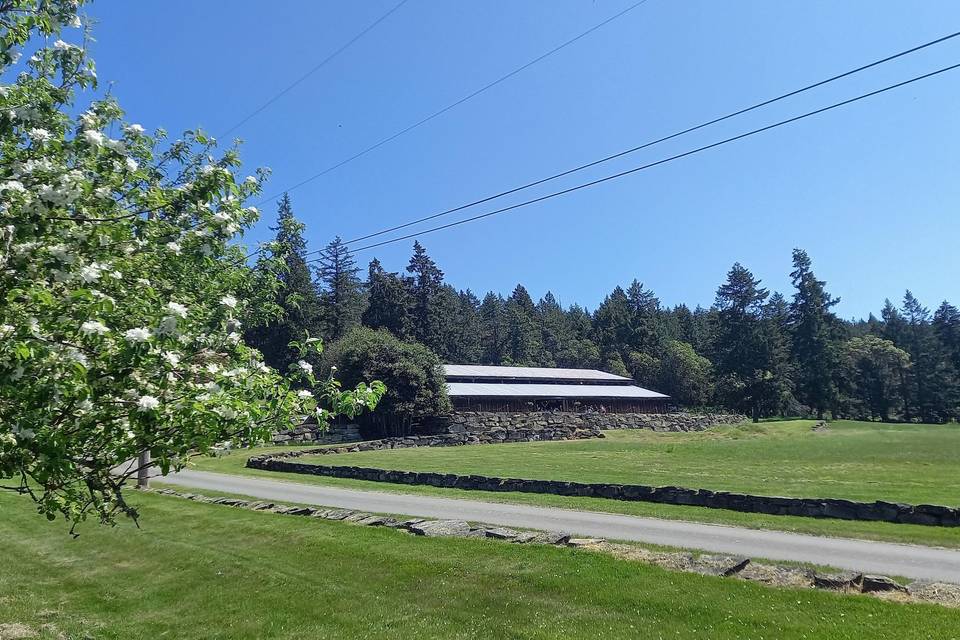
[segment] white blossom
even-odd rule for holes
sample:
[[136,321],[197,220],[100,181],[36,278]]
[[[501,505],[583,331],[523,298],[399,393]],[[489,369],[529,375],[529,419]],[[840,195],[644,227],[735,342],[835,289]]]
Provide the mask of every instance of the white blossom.
[[222,305],[232,309],[236,307],[238,301],[234,296],[230,295],[225,295],[227,296],[222,297],[220,301]]
[[140,411],[149,411],[157,408],[160,403],[159,399],[151,395],[142,395],[137,401],[137,406]]
[[95,147],[100,146],[105,142],[105,136],[101,132],[91,129],[84,129],[83,134],[84,138],[90,145]]
[[176,352],[164,352],[162,356],[170,365],[174,367],[178,366],[181,360],[181,355]]
[[313,394],[308,390],[302,389],[297,391],[297,396],[303,399],[312,398]]
[[54,49],[61,51],[65,51],[75,47],[71,44],[67,43],[60,39],[59,39],[54,42]]
[[139,166],[136,160],[132,159],[134,158],[127,157],[125,160],[126,167],[131,173],[137,170]]
[[301,370],[307,374],[313,374],[313,366],[309,363],[303,360],[298,360],[297,365]]
[[176,255],[180,255],[181,251],[181,246],[177,243],[172,241],[165,244],[166,249],[170,251]]
[[80,269],[80,277],[84,282],[89,283],[97,281],[101,276],[104,267],[95,262]]
[[128,341],[136,343],[141,343],[149,340],[152,334],[150,330],[146,328],[133,328],[124,332],[124,336]]
[[233,409],[229,407],[222,407],[215,409],[215,412],[225,419],[230,420],[234,419],[237,416],[237,412]]
[[129,134],[136,135],[144,134],[145,128],[139,124],[136,123],[127,125],[123,130]]
[[167,303],[167,310],[177,317],[184,318],[187,316],[187,307],[181,304],[172,301]]
[[50,132],[45,129],[41,128],[32,128],[28,133],[32,139],[36,142],[41,143],[46,141],[51,138]]
[[88,320],[81,324],[80,331],[85,335],[103,335],[109,332],[109,328],[101,322],[92,320]]
[[0,327],[0,338],[4,338],[9,336],[14,333],[15,329],[12,325],[6,324],[2,324]]
[[61,244],[50,246],[49,250],[55,259],[65,264],[72,264],[76,261],[76,256],[70,253],[65,245]]

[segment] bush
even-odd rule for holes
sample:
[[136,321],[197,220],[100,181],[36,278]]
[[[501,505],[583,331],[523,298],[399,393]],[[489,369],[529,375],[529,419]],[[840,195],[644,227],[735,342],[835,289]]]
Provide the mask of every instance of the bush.
[[448,413],[450,406],[440,360],[430,349],[419,343],[401,341],[388,331],[357,327],[327,349],[321,362],[321,369],[328,374],[335,365],[336,377],[349,387],[362,381],[376,379],[386,384],[387,389],[375,412],[362,416],[360,423],[371,435],[384,436],[408,435],[412,425],[418,420]]

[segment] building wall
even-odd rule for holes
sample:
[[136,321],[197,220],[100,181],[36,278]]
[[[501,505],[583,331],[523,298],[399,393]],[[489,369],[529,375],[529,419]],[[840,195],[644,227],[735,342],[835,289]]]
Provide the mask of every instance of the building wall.
[[451,397],[452,405],[459,411],[482,412],[509,412],[518,413],[541,412],[562,412],[583,413],[587,412],[608,413],[667,413],[670,401],[668,398],[587,399],[579,400],[575,398],[563,399],[492,398],[474,397]]

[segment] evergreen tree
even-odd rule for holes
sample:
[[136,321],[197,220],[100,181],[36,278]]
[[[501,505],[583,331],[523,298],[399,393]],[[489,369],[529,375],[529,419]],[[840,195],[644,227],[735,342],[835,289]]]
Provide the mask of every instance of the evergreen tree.
[[319,265],[316,269],[320,293],[320,312],[324,338],[329,341],[337,340],[351,328],[359,324],[364,304],[363,286],[357,274],[359,270],[351,253],[339,235],[321,251],[318,261]]
[[540,323],[541,337],[541,342],[543,350],[540,362],[540,366],[560,366],[556,363],[565,360],[569,360],[573,357],[571,352],[574,347],[576,341],[569,326],[566,315],[552,293],[548,291],[537,304],[536,315]]
[[594,314],[593,321],[595,340],[599,350],[601,359],[605,367],[612,366],[618,369],[621,373],[608,369],[604,369],[619,375],[628,375],[625,364],[625,356],[629,357],[633,335],[633,315],[630,303],[626,293],[621,287],[617,286],[604,300]]
[[762,320],[763,304],[769,294],[767,289],[760,287],[761,281],[739,263],[735,263],[728,273],[726,282],[718,288],[716,296],[717,324],[713,354],[718,373],[724,377],[725,383],[717,391],[724,404],[738,410],[751,413],[755,420],[759,418],[766,400],[767,384],[769,372],[764,361],[765,351]]
[[819,418],[823,417],[825,411],[834,407],[837,400],[835,380],[837,357],[835,345],[837,320],[830,310],[839,302],[839,298],[833,298],[825,291],[825,282],[817,279],[812,270],[812,263],[807,253],[800,249],[793,249],[793,270],[790,275],[796,291],[790,306],[790,323],[792,336],[792,357],[796,365],[796,392],[799,400],[814,410]]
[[481,363],[488,365],[501,365],[505,363],[506,349],[506,341],[505,302],[502,297],[492,292],[488,292],[481,303],[479,311],[481,350]]
[[319,302],[305,258],[306,244],[303,236],[304,226],[294,215],[289,195],[285,193],[279,204],[277,226],[270,229],[276,233],[270,252],[275,256],[283,258],[285,269],[275,275],[284,284],[277,293],[276,302],[284,312],[281,318],[258,326],[251,326],[245,333],[245,340],[263,353],[264,359],[269,365],[280,371],[286,371],[290,364],[297,359],[296,354],[288,345],[292,341],[301,341],[308,335],[319,336]]
[[960,373],[960,309],[944,301],[933,315],[933,326],[935,334],[946,352],[947,356],[952,364],[954,372]]
[[480,300],[468,289],[458,293],[458,300],[459,304],[455,324],[458,328],[458,338],[455,351],[451,357],[453,362],[471,364],[477,364],[481,362],[482,353],[480,313],[479,315]]
[[922,422],[944,422],[954,414],[958,394],[957,381],[948,352],[938,338],[931,320],[930,312],[907,290],[900,312],[902,320],[898,346],[909,353],[913,365],[908,376],[908,416],[916,415]]
[[369,265],[366,285],[368,304],[361,317],[363,325],[375,329],[386,329],[399,338],[404,339],[411,335],[410,306],[411,302],[408,288],[404,280],[397,273],[385,271],[378,259],[373,259]]
[[558,354],[557,365],[562,367],[583,368],[596,368],[601,367],[600,354],[598,346],[592,337],[594,333],[592,317],[588,311],[578,305],[574,304],[568,308],[565,315],[566,323],[570,331],[573,342]]
[[424,248],[419,242],[415,241],[413,255],[406,269],[410,275],[407,281],[412,303],[411,311],[412,333],[416,340],[432,348],[438,347],[442,342],[442,331],[440,325],[443,320],[438,312],[437,299],[443,284],[443,273],[427,254]]
[[629,345],[631,351],[653,355],[657,354],[661,351],[663,339],[660,318],[660,302],[654,293],[634,278],[626,292],[630,315],[631,333]]
[[539,323],[536,316],[536,308],[528,292],[522,285],[518,284],[513,292],[506,302],[505,311],[507,333],[506,340],[506,356],[510,364],[534,366],[539,364],[542,347]]

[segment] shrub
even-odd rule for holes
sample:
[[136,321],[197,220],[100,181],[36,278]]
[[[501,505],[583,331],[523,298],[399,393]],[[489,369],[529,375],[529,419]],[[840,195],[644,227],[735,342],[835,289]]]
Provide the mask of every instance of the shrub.
[[387,389],[375,412],[362,416],[359,423],[374,435],[383,436],[407,435],[416,421],[450,412],[450,406],[440,360],[430,349],[419,343],[402,341],[385,330],[375,330],[364,327],[357,327],[327,349],[321,362],[321,369],[326,373],[333,373],[348,387],[366,380],[376,379],[385,383]]

